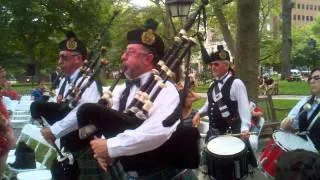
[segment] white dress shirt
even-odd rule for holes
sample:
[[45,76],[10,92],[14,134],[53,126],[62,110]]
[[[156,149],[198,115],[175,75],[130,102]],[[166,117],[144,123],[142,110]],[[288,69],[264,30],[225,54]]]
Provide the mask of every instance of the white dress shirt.
[[[303,97],[290,111],[288,115],[292,120],[292,127],[296,129],[299,129],[299,117],[298,117],[300,109],[304,106],[311,97],[312,96],[305,96],[307,97]],[[311,103],[311,108],[307,113],[308,120],[310,117],[316,109],[318,105],[318,102],[316,101],[314,101],[312,105]],[[313,119],[309,120],[312,121],[312,120]]]
[[[239,115],[241,120],[241,132],[246,131],[244,130],[249,130],[251,120],[251,116],[249,102],[247,93],[246,88],[242,81],[239,79],[235,79],[232,84],[231,86],[230,93],[230,99],[233,101],[237,101]],[[231,74],[227,73],[227,74],[221,77],[220,80],[223,79],[223,83],[218,83],[218,86],[221,91],[222,88],[226,82],[231,76]],[[205,104],[200,108],[199,113],[200,114],[202,115],[207,114],[208,110],[208,99],[207,99]],[[215,97],[215,92],[213,89],[212,93],[212,97]]]
[[[65,135],[78,129],[78,125],[76,117],[76,114],[79,107],[84,103],[97,103],[101,96],[98,90],[96,82],[94,81],[85,91],[82,95],[77,106],[68,113],[64,118],[59,121],[58,121],[51,126],[50,129],[56,138],[59,138]],[[80,70],[78,68],[70,77],[70,82],[74,82]],[[64,96],[66,95],[68,91],[71,87],[71,83],[66,83],[65,89],[64,92]],[[65,78],[60,81],[60,83],[59,87],[56,92],[59,92],[62,85],[65,81]],[[87,80],[85,80],[81,87],[86,84]],[[76,82],[79,83],[82,77]],[[58,95],[58,93],[55,94]]]
[[[112,158],[123,156],[133,155],[148,151],[155,149],[165,143],[169,139],[179,123],[178,121],[170,127],[164,127],[162,123],[168,116],[172,114],[174,110],[178,105],[180,100],[178,92],[175,86],[171,82],[167,82],[166,87],[162,89],[149,112],[148,118],[137,128],[133,130],[126,130],[118,135],[107,140],[107,144],[109,155]],[[125,88],[125,83],[115,88],[113,92],[113,101],[114,103],[112,108],[118,110],[120,97]],[[139,88],[134,85],[130,88],[130,93],[125,107],[129,106]],[[148,72],[143,74],[139,77],[141,80],[141,85],[143,85],[151,74],[152,73]]]

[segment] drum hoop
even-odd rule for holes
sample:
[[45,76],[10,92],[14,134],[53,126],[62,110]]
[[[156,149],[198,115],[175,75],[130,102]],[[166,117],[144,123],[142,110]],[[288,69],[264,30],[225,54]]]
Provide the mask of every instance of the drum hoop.
[[[205,150],[208,154],[213,156],[214,157],[222,158],[225,159],[236,158],[246,153],[247,151],[247,146],[245,145],[243,150],[235,154],[229,155],[222,155],[216,154],[212,152],[208,149],[207,145],[210,141],[211,140],[212,140],[218,137],[222,137],[227,136],[225,137],[230,137],[229,135],[220,135],[222,136],[218,136],[214,138],[209,139],[208,142],[205,147]],[[245,144],[240,138],[239,139]],[[230,136],[232,137],[234,136]]]
[[280,132],[290,134],[296,136],[298,139],[300,139],[298,138],[303,139],[302,137],[294,135],[295,134],[285,132],[283,131],[275,131],[272,136],[273,136],[273,139],[274,141],[282,150],[287,151],[291,151],[291,150],[284,147],[281,143],[276,140],[275,134],[278,132]]

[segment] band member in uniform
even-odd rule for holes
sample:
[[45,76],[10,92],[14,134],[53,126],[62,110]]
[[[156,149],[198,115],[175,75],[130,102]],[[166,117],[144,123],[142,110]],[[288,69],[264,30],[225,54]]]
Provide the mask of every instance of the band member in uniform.
[[209,65],[211,69],[213,75],[216,79],[210,87],[208,91],[208,97],[206,102],[204,106],[198,112],[193,119],[193,124],[195,125],[199,124],[201,117],[208,115],[210,122],[210,129],[211,129],[208,133],[207,139],[212,136],[216,136],[220,134],[225,134],[229,129],[234,133],[241,133],[243,137],[249,137],[249,129],[251,116],[250,111],[248,98],[246,88],[241,80],[233,77],[229,67],[230,65],[230,57],[228,52],[222,49],[219,50],[211,55],[211,61]]
[[[14,135],[13,131],[10,126],[9,119],[9,113],[6,108],[2,100],[2,95],[0,95],[0,178],[3,179],[1,178],[5,165],[6,167],[6,161],[8,154],[9,150],[14,148],[15,146],[16,139]],[[6,81],[6,72],[0,65],[0,87],[3,88]]]
[[74,33],[70,31],[66,35],[67,38],[59,43],[59,65],[62,71],[66,76],[62,79],[56,92],[57,97],[56,98],[57,102],[51,102],[37,101],[32,103],[31,108],[31,114],[34,119],[39,119],[41,116],[45,118],[51,126],[41,130],[42,135],[49,143],[53,143],[56,139],[60,138],[61,146],[65,148],[66,151],[71,152],[79,168],[79,179],[103,179],[107,178],[106,175],[92,156],[93,154],[88,144],[90,141],[80,140],[78,136],[78,127],[76,113],[81,104],[90,102],[95,103],[100,99],[101,95],[97,83],[93,82],[83,93],[76,107],[71,110],[65,107],[62,100],[67,98],[68,91],[72,88],[72,84],[79,83],[82,77],[76,80],[80,72],[80,69],[83,65],[87,55],[86,46],[78,39]]
[[[137,179],[170,179],[177,175],[180,171],[174,168],[158,167],[166,157],[159,152],[157,156],[151,155],[144,156],[144,153],[152,152],[164,144],[174,133],[179,125],[179,121],[168,127],[164,126],[163,122],[170,117],[174,116],[178,119],[177,109],[180,101],[179,94],[174,84],[168,81],[155,100],[153,105],[148,113],[147,119],[143,121],[132,116],[123,121],[120,119],[110,119],[108,112],[116,110],[120,115],[128,108],[138,91],[140,86],[144,85],[158,61],[164,55],[164,44],[160,36],[155,33],[157,23],[152,20],[147,20],[144,29],[135,29],[127,33],[128,45],[121,57],[125,71],[126,83],[119,86],[113,91],[113,105],[111,110],[99,104],[85,104],[78,110],[78,121],[88,120],[105,122],[112,121],[109,126],[114,126],[112,129],[108,128],[112,133],[105,131],[106,139],[95,139],[90,142],[92,148],[94,152],[94,156],[98,161],[101,167],[106,170],[107,166],[111,164],[113,160],[119,159],[124,168],[127,173],[128,178]],[[146,166],[142,161],[147,161],[150,165],[155,167]],[[160,161],[153,161],[154,158]]]
[[[233,72],[230,67],[230,58],[229,53],[219,46],[217,51],[211,54],[210,58],[205,59],[209,64],[213,76],[215,80],[209,88],[207,95],[207,100],[205,104],[193,118],[193,123],[196,127],[200,122],[200,117],[209,116],[209,129],[205,141],[206,143],[213,138],[229,133],[233,133],[236,134],[241,133],[241,138],[245,139],[249,138],[249,131],[251,116],[246,88],[242,81],[239,79],[234,77]],[[213,168],[208,154],[204,151],[202,154],[202,171],[208,171],[209,175],[213,177]],[[223,177],[223,179],[233,179],[234,177],[231,172],[232,170],[227,167],[221,169]],[[217,178],[222,178],[222,177],[214,177]]]
[[[320,68],[316,68],[311,71],[311,74],[308,80],[311,90],[311,95],[303,98],[297,103],[289,113],[287,118],[282,121],[280,127],[285,130],[292,131],[298,130],[302,134],[307,134],[310,138],[318,151],[320,148],[320,120],[319,122],[320,116],[319,112],[320,108]],[[311,122],[314,124],[310,126]]]

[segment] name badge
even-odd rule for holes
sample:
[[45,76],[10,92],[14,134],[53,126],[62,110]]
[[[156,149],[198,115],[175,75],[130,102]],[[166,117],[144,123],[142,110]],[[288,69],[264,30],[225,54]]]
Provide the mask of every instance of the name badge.
[[220,91],[219,93],[215,95],[214,100],[215,102],[219,101],[222,97],[222,93]]

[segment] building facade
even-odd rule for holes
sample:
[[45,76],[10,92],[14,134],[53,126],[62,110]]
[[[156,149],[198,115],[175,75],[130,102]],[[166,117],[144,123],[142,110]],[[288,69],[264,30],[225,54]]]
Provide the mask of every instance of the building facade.
[[314,21],[316,17],[320,14],[320,0],[295,0],[295,3],[293,8],[292,9],[292,24],[295,25],[303,25],[308,23]]

